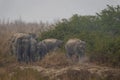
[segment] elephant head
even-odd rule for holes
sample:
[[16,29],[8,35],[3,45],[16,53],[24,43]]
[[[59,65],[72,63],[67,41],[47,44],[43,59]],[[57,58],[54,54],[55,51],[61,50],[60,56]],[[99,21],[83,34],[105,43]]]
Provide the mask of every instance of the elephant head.
[[67,57],[71,58],[73,55],[77,55],[79,58],[84,56],[85,54],[85,47],[86,43],[85,42],[78,39],[69,39],[65,45],[65,47],[67,54],[66,53]]

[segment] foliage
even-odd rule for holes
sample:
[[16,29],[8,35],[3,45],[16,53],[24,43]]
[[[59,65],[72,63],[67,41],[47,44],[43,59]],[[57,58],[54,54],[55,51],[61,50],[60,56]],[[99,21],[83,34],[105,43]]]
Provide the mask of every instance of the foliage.
[[97,13],[99,19],[101,24],[101,26],[103,29],[104,30],[105,30],[112,35],[116,35],[120,34],[120,6],[119,5],[115,7],[107,5],[107,8],[103,10],[99,13]]
[[107,5],[107,8],[103,10],[95,16],[89,16],[91,15],[86,16],[76,15],[78,14],[73,15],[70,19],[63,19],[59,22],[55,24],[55,29],[52,29],[42,33],[40,37],[41,40],[47,38],[55,38],[63,40],[65,43],[68,39],[73,38],[78,38],[82,40],[86,41],[87,45],[87,49],[86,54],[90,56],[91,61],[96,61],[103,64],[104,63],[106,63],[115,66],[120,66],[120,7],[119,5],[115,7]]

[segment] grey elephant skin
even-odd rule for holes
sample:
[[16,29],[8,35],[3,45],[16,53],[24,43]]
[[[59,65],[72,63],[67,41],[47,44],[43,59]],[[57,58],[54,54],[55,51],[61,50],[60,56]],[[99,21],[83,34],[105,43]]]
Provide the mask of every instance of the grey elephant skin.
[[41,41],[37,43],[37,48],[38,60],[41,60],[43,57],[44,59],[44,57],[47,53],[47,47],[44,42]]
[[65,49],[67,53],[66,54],[68,58],[72,58],[73,55],[77,55],[79,59],[84,56],[85,56],[85,49],[86,43],[85,42],[80,40],[81,39],[69,39],[65,45]]
[[37,40],[33,38],[35,37],[31,37],[30,40],[30,61],[35,62],[37,59],[37,54],[36,56],[37,52]]
[[[16,53],[17,49],[17,45],[19,44],[20,41],[21,42],[23,37],[29,37],[27,38],[31,37],[27,34],[23,33],[16,33],[11,37],[10,42],[11,54],[14,55],[16,55],[17,51]],[[17,43],[18,43],[18,44],[17,44]]]
[[37,47],[37,45],[36,47],[37,42],[32,35],[24,33],[18,33],[14,34],[11,40],[11,50],[12,54],[16,56],[18,61],[21,62],[22,62],[22,61],[27,63],[31,61],[35,61],[35,55]]
[[63,43],[63,41],[56,39],[46,39],[42,41],[47,47],[47,52],[53,51],[61,47]]

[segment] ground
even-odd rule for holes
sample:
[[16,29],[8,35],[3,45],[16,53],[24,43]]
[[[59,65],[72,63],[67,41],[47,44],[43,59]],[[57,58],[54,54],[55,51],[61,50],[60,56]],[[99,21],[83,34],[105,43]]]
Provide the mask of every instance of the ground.
[[45,56],[45,58],[41,61],[34,63],[24,64],[26,63],[12,63],[9,65],[4,66],[6,67],[0,67],[0,80],[120,80],[120,68],[115,68],[97,65],[88,61],[88,60],[81,61],[76,63],[71,61],[68,58],[67,60],[64,54],[59,52],[60,53],[51,53]]

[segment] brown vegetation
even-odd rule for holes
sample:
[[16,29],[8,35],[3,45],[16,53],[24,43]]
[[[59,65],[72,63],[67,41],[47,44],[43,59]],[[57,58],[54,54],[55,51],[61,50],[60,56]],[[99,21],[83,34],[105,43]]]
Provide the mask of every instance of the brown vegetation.
[[17,32],[28,33],[34,33],[38,35],[40,35],[41,32],[48,30],[51,28],[52,28],[53,25],[51,25],[47,23],[41,23],[43,22],[37,23],[26,23],[21,20],[17,20],[14,22],[9,23],[11,22],[3,22],[5,21],[1,22],[0,23],[0,65],[2,65],[6,63],[10,62],[10,60],[16,61],[12,59],[14,59],[13,56],[10,55],[10,47],[9,43],[12,35]]
[[66,57],[64,53],[58,51],[56,52],[52,52],[47,54],[44,59],[40,62],[40,66],[48,68],[50,67],[57,68],[63,68],[67,66],[73,65],[73,64],[70,60],[66,59]]

